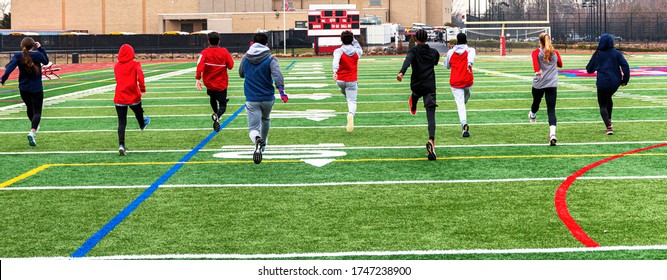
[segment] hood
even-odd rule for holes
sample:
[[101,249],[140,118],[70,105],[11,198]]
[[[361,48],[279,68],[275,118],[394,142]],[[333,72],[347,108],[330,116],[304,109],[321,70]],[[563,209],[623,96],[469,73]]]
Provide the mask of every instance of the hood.
[[259,64],[267,58],[271,56],[270,49],[266,46],[262,44],[258,43],[254,43],[246,53],[245,56],[248,61],[255,65]]
[[614,45],[613,38],[611,35],[607,34],[602,34],[599,41],[598,48],[600,50],[605,50],[614,48]]
[[459,54],[459,55],[464,53],[464,52],[468,50],[468,45],[466,44],[457,44],[453,49],[455,53]]
[[123,44],[120,49],[118,55],[118,61],[121,62],[127,62],[133,60],[135,56],[135,54],[134,50],[132,46],[128,44]]
[[345,54],[349,56],[353,56],[356,52],[356,48],[352,45],[343,45],[342,44],[341,49]]

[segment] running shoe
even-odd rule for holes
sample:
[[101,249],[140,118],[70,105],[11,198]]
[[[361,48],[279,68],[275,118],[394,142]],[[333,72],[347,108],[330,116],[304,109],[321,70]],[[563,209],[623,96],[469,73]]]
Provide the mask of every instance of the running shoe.
[[535,124],[536,122],[536,116],[534,117],[531,116],[532,114],[531,110],[530,112],[529,110],[528,117],[530,121],[530,123]]
[[557,140],[556,136],[555,134],[551,134],[549,137],[549,145],[552,146],[556,146]]
[[410,109],[410,114],[412,115],[416,115],[416,105],[415,103],[413,107],[413,99],[411,95],[408,100],[408,104]]
[[468,124],[464,124],[462,130],[462,137],[470,137],[469,131],[469,127]]
[[352,114],[348,114],[347,117],[347,124],[346,128],[347,132],[352,132],[354,128],[354,115]]
[[426,144],[426,153],[428,157],[428,160],[436,160],[436,154],[434,146],[434,142],[431,138]]
[[608,126],[606,131],[605,134],[606,135],[613,135],[614,133],[612,127],[613,126]]
[[28,134],[27,137],[29,145],[30,146],[36,146],[36,137],[35,132],[31,130]]
[[124,145],[120,145],[119,148],[119,156],[125,156],[126,154],[126,147],[125,149]]
[[149,116],[145,116],[144,119],[144,126],[142,127],[141,128],[142,131],[150,124],[151,120]]
[[253,155],[253,162],[256,164],[260,164],[262,160],[262,149],[264,145],[264,142],[262,138],[258,136],[256,139],[255,149]]
[[215,113],[211,115],[211,117],[213,121],[213,128],[215,132],[219,132],[220,131],[220,127],[219,118],[217,114]]

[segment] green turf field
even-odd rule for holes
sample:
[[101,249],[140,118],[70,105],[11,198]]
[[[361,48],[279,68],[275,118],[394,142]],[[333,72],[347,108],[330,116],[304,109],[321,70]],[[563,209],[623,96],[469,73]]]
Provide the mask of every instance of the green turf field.
[[[635,77],[614,96],[614,136],[607,136],[597,108],[594,78],[560,76],[557,108],[558,146],[549,148],[546,106],[543,102],[535,125],[526,118],[531,102],[532,65],[528,56],[502,58],[483,55],[476,60],[474,90],[467,107],[471,138],[462,138],[456,107],[448,85],[449,73],[438,65],[437,161],[427,161],[424,148],[428,137],[425,112],[420,103],[416,117],[408,114],[409,70],[402,84],[395,79],[403,57],[365,57],[360,60],[358,109],[353,133],[345,131],[347,103],[331,78],[331,58],[281,59],[289,103],[275,102],[268,143],[262,164],[254,165],[245,112],[233,116],[244,104],[243,85],[235,67],[230,73],[228,124],[217,135],[212,132],[208,96],[195,89],[194,63],[165,63],[144,65],[148,88],[143,100],[145,112],[153,120],[145,131],[140,131],[132,113],[128,115],[127,157],[118,157],[116,113],[113,104],[113,73],[111,69],[61,75],[62,79],[44,82],[46,102],[36,147],[29,147],[26,138],[29,126],[14,80],[7,83],[0,95],[0,257],[61,257],[76,256],[116,258],[155,258],[426,259],[667,259],[667,146],[624,156],[590,170],[572,184],[567,195],[568,212],[588,236],[602,246],[592,251],[573,236],[557,213],[554,196],[565,179],[585,166],[616,155],[667,141],[667,76]],[[631,67],[667,65],[667,55],[638,55],[627,57]],[[583,69],[589,56],[563,56],[565,69]]]

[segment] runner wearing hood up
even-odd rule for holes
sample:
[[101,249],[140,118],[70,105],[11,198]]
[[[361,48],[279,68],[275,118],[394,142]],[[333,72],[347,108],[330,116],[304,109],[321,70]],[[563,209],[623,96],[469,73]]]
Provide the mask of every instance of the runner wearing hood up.
[[[597,89],[597,97],[600,110],[600,114],[606,127],[605,135],[613,135],[612,121],[612,113],[613,105],[612,96],[618,90],[619,86],[625,86],[629,82],[630,76],[630,70],[629,65],[622,53],[615,49],[612,36],[608,34],[603,34],[600,38],[598,48],[591,58],[586,68],[587,73],[591,74],[597,71],[597,79],[596,83]],[[622,70],[622,75],[620,69]]]
[[284,93],[284,80],[277,59],[271,55],[270,50],[267,45],[268,41],[267,35],[263,33],[256,33],[253,38],[253,43],[250,48],[242,58],[239,69],[239,76],[244,79],[244,94],[246,98],[246,112],[248,120],[249,136],[255,146],[253,157],[253,161],[257,164],[261,163],[264,150],[267,142],[270,125],[270,114],[273,107],[275,98],[274,96],[275,92],[274,83],[280,94],[281,99],[286,103],[289,97]]

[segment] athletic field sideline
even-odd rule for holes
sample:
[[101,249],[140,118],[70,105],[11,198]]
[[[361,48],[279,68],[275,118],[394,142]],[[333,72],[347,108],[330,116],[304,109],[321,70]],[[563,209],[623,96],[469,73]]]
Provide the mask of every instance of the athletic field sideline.
[[[392,259],[410,260],[509,259],[667,259],[667,77],[657,72],[652,76],[635,76],[614,96],[614,136],[606,136],[596,103],[595,78],[560,76],[557,105],[558,147],[549,147],[545,102],[537,115],[537,124],[530,124],[527,115],[531,102],[532,63],[527,55],[510,57],[480,56],[475,63],[475,83],[468,110],[471,138],[462,138],[456,109],[448,84],[449,74],[442,65],[437,66],[438,92],[436,147],[438,161],[428,161],[424,151],[428,137],[425,113],[421,100],[415,117],[410,115],[407,105],[410,69],[401,84],[395,79],[404,57],[361,57],[359,65],[359,96],[354,131],[345,132],[347,103],[331,78],[331,58],[280,59],[290,102],[275,102],[265,159],[258,165],[252,163],[252,151],[243,104],[243,80],[238,77],[238,65],[230,71],[229,104],[220,133],[212,132],[208,95],[195,89],[194,62],[143,64],[148,89],[143,101],[145,112],[153,120],[145,131],[141,131],[130,113],[126,141],[128,156],[118,157],[116,113],[113,104],[114,77],[112,68],[65,74],[59,79],[44,82],[46,101],[36,147],[29,147],[26,138],[29,126],[14,78],[0,92],[0,225],[0,258],[200,259]],[[631,68],[667,66],[667,55],[626,56]],[[583,69],[590,56],[567,55],[563,57],[564,69]]]

